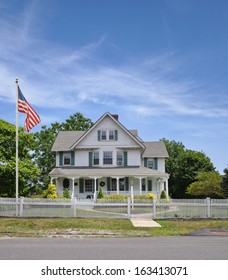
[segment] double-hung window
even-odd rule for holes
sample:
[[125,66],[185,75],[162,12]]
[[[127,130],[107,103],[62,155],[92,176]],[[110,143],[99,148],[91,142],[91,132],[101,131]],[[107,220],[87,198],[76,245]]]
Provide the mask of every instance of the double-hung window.
[[117,166],[123,166],[123,152],[121,151],[117,151]]
[[93,155],[93,165],[99,165],[99,152],[94,152]]
[[106,151],[104,152],[103,153],[103,164],[106,165],[112,165],[113,164],[112,153],[113,152]]
[[64,153],[63,158],[63,164],[66,165],[71,165],[71,154],[69,153]]
[[148,159],[147,163],[148,167],[148,168],[153,169],[154,169],[154,159]]
[[109,140],[114,140],[115,138],[115,134],[114,130],[109,130]]
[[101,138],[102,140],[106,140],[107,138],[107,131],[106,130],[102,130],[101,133]]

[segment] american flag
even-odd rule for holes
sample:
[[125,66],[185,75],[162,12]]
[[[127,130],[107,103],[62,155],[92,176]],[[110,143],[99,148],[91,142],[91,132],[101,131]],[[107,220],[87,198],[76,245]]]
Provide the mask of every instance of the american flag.
[[19,86],[18,87],[18,111],[26,114],[25,125],[25,130],[28,132],[36,125],[40,123],[40,118],[39,116],[34,110],[28,102],[24,96]]

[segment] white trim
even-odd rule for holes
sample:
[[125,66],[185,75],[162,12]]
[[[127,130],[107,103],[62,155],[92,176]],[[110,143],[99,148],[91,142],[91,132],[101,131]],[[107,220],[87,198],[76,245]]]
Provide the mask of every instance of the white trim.
[[[99,119],[98,120],[94,125],[79,138],[70,148],[70,150],[73,150],[88,134],[97,127],[98,124],[107,116],[109,117],[120,127],[138,144],[142,149],[145,149],[145,146],[133,135],[118,121],[109,113],[107,112]],[[104,140],[102,141],[106,141],[108,140]]]

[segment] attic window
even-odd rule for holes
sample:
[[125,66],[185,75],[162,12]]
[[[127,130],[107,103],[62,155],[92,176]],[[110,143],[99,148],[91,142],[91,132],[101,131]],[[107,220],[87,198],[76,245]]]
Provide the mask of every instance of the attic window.
[[109,133],[109,140],[114,140],[115,139],[115,135],[113,130],[110,130]]
[[110,130],[106,129],[108,130],[98,130],[97,133],[97,137],[98,141],[117,141],[118,139],[118,130]]
[[106,130],[102,130],[101,134],[101,138],[102,140],[106,140],[107,138],[106,134],[107,134]]

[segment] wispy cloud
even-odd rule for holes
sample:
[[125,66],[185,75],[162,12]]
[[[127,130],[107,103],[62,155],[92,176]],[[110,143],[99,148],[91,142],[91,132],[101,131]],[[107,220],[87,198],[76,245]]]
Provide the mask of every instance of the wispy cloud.
[[1,19],[0,65],[0,100],[7,102],[14,102],[14,88],[11,83],[18,75],[25,91],[29,93],[31,102],[41,107],[58,108],[74,108],[76,99],[79,104],[89,103],[98,105],[113,106],[144,116],[163,115],[174,114],[178,115],[211,117],[228,116],[228,112],[223,105],[227,101],[227,97],[218,99],[217,104],[209,102],[205,99],[205,92],[210,90],[207,85],[203,85],[196,79],[180,76],[180,62],[176,53],[171,52],[149,57],[140,62],[136,59],[114,64],[104,62],[99,55],[99,50],[104,46],[108,39],[104,36],[96,41],[82,47],[73,49],[68,47],[55,45],[34,36],[31,31],[34,21],[34,11],[37,1],[33,1],[24,12],[23,22],[12,18],[5,18]]

